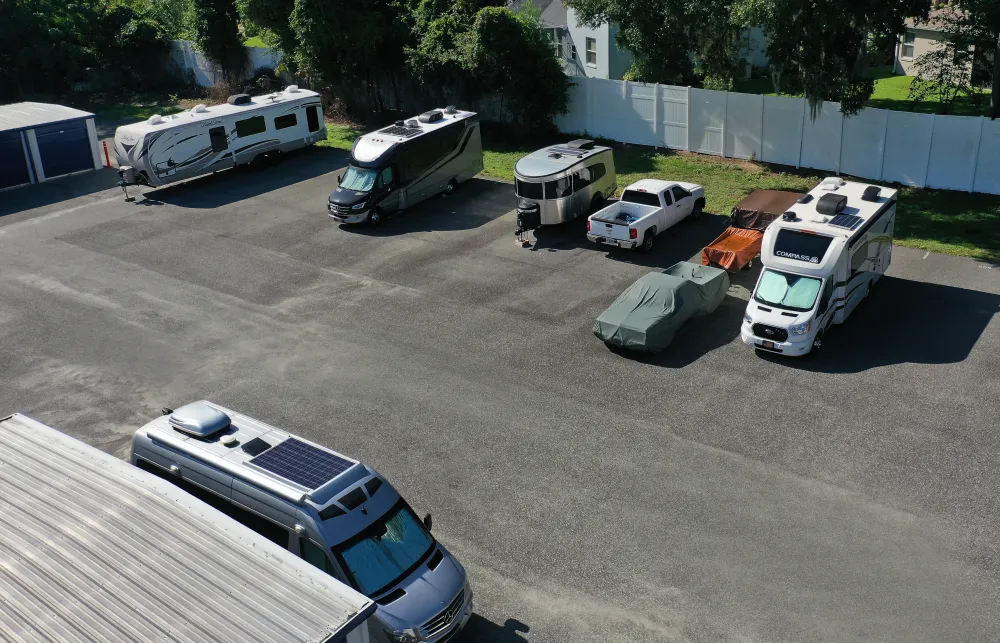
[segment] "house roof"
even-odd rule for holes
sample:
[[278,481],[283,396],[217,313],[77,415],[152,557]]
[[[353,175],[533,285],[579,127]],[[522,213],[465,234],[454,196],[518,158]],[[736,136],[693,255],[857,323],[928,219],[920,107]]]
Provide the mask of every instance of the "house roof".
[[559,0],[512,0],[509,4],[512,9],[517,9],[528,3],[532,3],[541,11],[540,21],[544,26],[553,27],[563,27],[567,26],[568,20],[567,6]]
[[906,25],[912,28],[933,31],[942,31],[946,30],[953,12],[959,11],[953,7],[941,7],[941,8],[931,10],[927,19],[911,18],[906,18]]
[[93,117],[92,113],[60,105],[29,102],[0,105],[0,131],[16,131],[48,124]]

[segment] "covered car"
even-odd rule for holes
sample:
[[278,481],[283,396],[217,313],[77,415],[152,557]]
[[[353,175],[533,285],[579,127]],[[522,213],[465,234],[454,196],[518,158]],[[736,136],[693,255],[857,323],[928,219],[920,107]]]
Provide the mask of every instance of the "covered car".
[[731,226],[702,251],[702,264],[707,265],[718,266],[727,270],[738,270],[751,265],[753,259],[760,254],[764,230],[767,226],[795,204],[803,195],[799,193],[770,190],[756,190],[731,209]]
[[689,319],[711,313],[720,305],[729,287],[729,277],[725,270],[681,261],[662,272],[651,272],[640,278],[621,294],[596,320],[593,329],[595,335],[609,345],[644,352],[659,352],[668,347],[682,325]]

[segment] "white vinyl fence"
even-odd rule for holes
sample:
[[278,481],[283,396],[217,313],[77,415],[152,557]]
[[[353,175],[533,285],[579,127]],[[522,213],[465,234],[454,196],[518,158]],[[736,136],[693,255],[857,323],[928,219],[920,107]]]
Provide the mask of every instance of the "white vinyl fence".
[[631,143],[815,169],[875,180],[915,186],[1000,194],[1000,120],[992,121],[984,117],[943,116],[867,108],[851,118],[843,116],[838,103],[827,102],[813,120],[806,99],[732,93],[691,88],[576,77],[568,113],[555,121],[561,132],[578,133]]

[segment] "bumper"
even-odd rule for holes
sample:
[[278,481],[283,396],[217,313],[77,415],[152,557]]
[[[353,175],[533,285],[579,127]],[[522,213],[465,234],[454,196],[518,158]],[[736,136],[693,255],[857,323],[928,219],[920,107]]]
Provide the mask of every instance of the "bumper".
[[[800,336],[794,341],[779,342],[768,340],[755,336],[748,325],[744,323],[741,328],[741,338],[744,344],[753,348],[789,356],[801,356],[810,352],[813,342],[813,335],[808,335]],[[764,345],[766,341],[770,345]]]
[[632,240],[626,241],[609,238],[587,233],[587,238],[589,241],[603,245],[605,245],[627,249],[634,249],[638,244],[638,240]]
[[332,204],[328,204],[328,216],[339,223],[352,224],[357,224],[362,223],[367,219],[368,211],[355,212],[353,211],[349,214],[339,212]]

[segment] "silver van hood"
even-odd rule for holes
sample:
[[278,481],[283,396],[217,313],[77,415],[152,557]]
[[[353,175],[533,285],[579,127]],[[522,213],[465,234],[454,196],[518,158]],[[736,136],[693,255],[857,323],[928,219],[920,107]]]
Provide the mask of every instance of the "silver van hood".
[[419,629],[444,611],[463,590],[466,582],[466,571],[458,561],[440,543],[435,547],[443,553],[443,558],[434,570],[429,570],[426,561],[390,591],[401,589],[406,592],[405,596],[387,605],[379,605],[377,609],[378,616],[388,625],[398,630],[413,628]]

